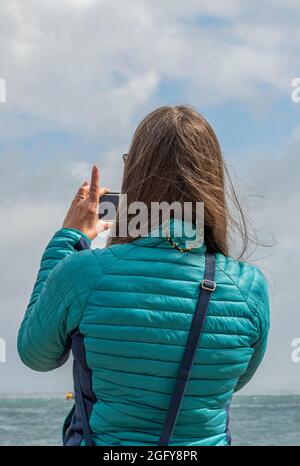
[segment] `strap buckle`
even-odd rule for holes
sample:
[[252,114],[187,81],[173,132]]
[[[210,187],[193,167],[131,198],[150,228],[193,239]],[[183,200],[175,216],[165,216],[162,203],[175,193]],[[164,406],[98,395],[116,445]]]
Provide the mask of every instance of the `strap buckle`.
[[201,286],[204,290],[212,292],[215,291],[216,287],[217,287],[216,282],[207,279],[203,279],[201,283]]

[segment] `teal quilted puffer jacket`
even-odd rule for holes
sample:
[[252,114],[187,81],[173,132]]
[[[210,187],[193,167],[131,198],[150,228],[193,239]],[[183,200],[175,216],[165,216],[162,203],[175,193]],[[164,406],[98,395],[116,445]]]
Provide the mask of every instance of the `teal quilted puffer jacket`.
[[[205,246],[188,252],[181,252],[173,248],[166,239],[157,237],[140,238],[131,243],[100,249],[90,249],[90,240],[77,230],[61,228],[52,238],[43,255],[40,269],[27,310],[18,334],[18,351],[23,362],[32,369],[39,371],[50,371],[62,365],[68,357],[71,347],[80,377],[84,403],[95,445],[144,445],[153,446],[157,444],[173,390],[203,278]],[[230,437],[228,426],[228,409],[233,393],[243,387],[251,378],[258,367],[265,353],[269,323],[267,280],[256,267],[216,253],[216,289],[212,296],[205,324],[186,393],[170,445],[175,446],[228,445]],[[75,380],[75,404],[64,424],[64,445],[84,445],[81,415],[78,405],[78,380]],[[183,237],[174,239],[184,247],[187,240]]]

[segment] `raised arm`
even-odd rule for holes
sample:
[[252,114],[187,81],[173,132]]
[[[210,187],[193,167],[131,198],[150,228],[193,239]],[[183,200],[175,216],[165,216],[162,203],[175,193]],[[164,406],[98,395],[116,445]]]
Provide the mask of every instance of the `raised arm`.
[[[65,219],[62,229],[57,232],[48,245],[42,257],[40,268],[26,312],[18,334],[18,351],[23,362],[33,369],[41,371],[51,370],[61,365],[66,361],[69,351],[69,334],[79,323],[83,307],[83,301],[88,294],[90,285],[86,280],[79,266],[78,251],[89,248],[91,241],[107,225],[98,221],[98,208],[100,196],[107,192],[107,188],[99,188],[99,171],[97,167],[93,167],[90,184],[86,182],[80,187],[73,201]],[[80,293],[75,292],[79,280],[81,284]]]
[[73,255],[78,254],[78,250],[90,247],[90,240],[77,230],[61,229],[53,236],[42,257],[40,268],[28,306],[18,334],[18,351],[23,363],[35,370],[42,371],[47,371],[57,368],[67,360],[69,352],[68,337],[70,329],[70,318],[72,317],[74,328],[79,323],[81,312],[81,305],[72,283],[72,276],[76,260]]

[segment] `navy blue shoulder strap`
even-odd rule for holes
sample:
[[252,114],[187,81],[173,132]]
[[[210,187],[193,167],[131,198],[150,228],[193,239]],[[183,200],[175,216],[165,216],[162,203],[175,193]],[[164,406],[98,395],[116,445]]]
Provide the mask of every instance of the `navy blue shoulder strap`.
[[206,253],[205,258],[205,271],[204,278],[201,283],[200,295],[191,326],[188,338],[180,367],[175,389],[170,402],[165,421],[159,441],[157,445],[168,445],[173,433],[181,405],[187,386],[195,357],[197,347],[202,333],[212,292],[216,289],[215,276],[216,259],[214,254]]

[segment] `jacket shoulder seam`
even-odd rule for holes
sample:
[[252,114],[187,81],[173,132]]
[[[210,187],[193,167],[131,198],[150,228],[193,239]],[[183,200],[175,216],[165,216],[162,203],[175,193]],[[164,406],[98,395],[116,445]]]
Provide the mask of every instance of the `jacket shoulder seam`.
[[239,291],[242,297],[250,312],[250,314],[253,313],[255,314],[255,317],[257,317],[257,313],[251,308],[248,302],[249,296],[249,294],[252,288],[252,284],[251,286],[247,297],[247,299],[242,289],[228,273],[218,265],[216,265],[216,268],[227,276],[229,279],[236,287]]

